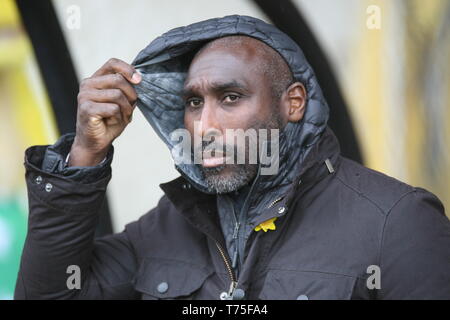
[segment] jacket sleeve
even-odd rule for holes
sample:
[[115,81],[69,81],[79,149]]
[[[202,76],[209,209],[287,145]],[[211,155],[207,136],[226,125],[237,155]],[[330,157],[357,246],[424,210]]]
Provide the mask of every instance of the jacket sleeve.
[[450,299],[450,221],[445,215],[444,207],[437,197],[421,188],[416,188],[411,192],[403,196],[391,210],[386,220],[383,234],[380,257],[381,287],[378,298],[387,299]]
[[28,154],[45,150],[44,154],[33,158],[33,163],[45,172],[57,174],[65,177],[71,180],[81,182],[85,184],[100,180],[110,174],[110,165],[112,161],[113,153],[113,146],[108,153],[106,158],[98,165],[91,167],[66,167],[66,158],[70,151],[75,135],[74,133],[69,133],[64,135],[53,145],[40,147],[30,148]]
[[[136,267],[136,258],[126,231],[94,240],[94,234],[100,209],[105,197],[106,188],[111,176],[110,166],[112,155],[99,168],[90,168],[81,173],[77,168],[62,172],[64,168],[57,169],[58,164],[51,170],[43,164],[55,162],[48,158],[48,146],[34,146],[26,151],[25,161],[29,208],[28,231],[22,254],[20,267],[15,292],[15,299],[120,299],[135,298],[132,282]],[[70,138],[62,137],[62,145],[70,144]],[[80,280],[78,289],[77,278],[78,274]]]

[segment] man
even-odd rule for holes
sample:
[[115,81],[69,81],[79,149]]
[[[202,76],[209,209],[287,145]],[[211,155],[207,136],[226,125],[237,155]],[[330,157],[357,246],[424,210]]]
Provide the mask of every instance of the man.
[[[338,140],[327,126],[328,108],[314,74],[297,45],[288,37],[274,27],[254,18],[241,16],[229,16],[201,22],[172,30],[155,40],[137,56],[132,66],[116,59],[110,60],[90,78],[83,81],[80,87],[76,135],[64,135],[54,146],[36,146],[27,150],[25,163],[30,205],[29,230],[23,253],[15,296],[19,299],[39,298],[46,299],[80,298],[91,299],[450,299],[450,224],[440,200],[423,189],[412,187],[340,156]],[[185,128],[192,136],[197,131],[204,141],[188,157],[200,153],[204,155],[201,162],[175,161],[181,177],[160,186],[165,193],[156,208],[128,226],[121,233],[94,240],[97,217],[111,173],[112,143],[129,123],[136,103],[177,160],[179,143],[171,136],[176,130]],[[278,141],[268,163],[227,163],[229,148],[235,148],[234,141],[225,139],[228,129],[280,129]],[[69,270],[78,270],[82,283],[71,282]],[[279,165],[275,173],[262,175],[262,170],[275,163]],[[220,141],[215,152],[206,153],[215,140]],[[238,150],[248,154],[248,147]]]

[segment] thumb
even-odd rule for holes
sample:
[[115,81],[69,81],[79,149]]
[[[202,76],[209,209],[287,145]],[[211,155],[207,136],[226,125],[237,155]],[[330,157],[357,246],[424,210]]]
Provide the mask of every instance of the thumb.
[[142,80],[142,76],[138,70],[135,70],[135,71],[132,76],[131,78],[131,82],[134,84],[139,84]]

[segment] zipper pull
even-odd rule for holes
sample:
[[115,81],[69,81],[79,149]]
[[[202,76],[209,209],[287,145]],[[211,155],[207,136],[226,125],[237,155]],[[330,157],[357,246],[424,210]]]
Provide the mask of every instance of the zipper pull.
[[230,287],[228,293],[228,298],[231,300],[233,296],[235,290],[237,286],[237,282],[236,281],[232,281],[230,285]]
[[237,282],[233,281],[232,281],[230,285],[229,291],[227,292],[222,292],[220,295],[220,299],[223,300],[232,300],[233,295],[235,290],[237,286]]
[[240,226],[240,223],[236,223],[235,226],[233,235],[233,239],[237,239],[238,234]]

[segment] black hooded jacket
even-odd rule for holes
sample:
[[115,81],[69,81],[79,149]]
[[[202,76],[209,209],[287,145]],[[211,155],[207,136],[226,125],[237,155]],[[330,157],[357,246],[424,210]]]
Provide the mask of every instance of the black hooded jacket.
[[[439,200],[424,189],[412,187],[387,176],[364,167],[340,155],[338,140],[327,126],[328,107],[313,72],[299,48],[291,39],[274,27],[255,18],[243,16],[228,16],[173,29],[155,40],[139,54],[133,63],[143,76],[143,80],[136,88],[139,97],[138,106],[152,126],[172,152],[180,177],[161,186],[165,194],[156,207],[135,222],[128,224],[123,232],[94,240],[94,230],[111,172],[112,150],[104,163],[92,168],[64,168],[64,160],[73,142],[73,134],[64,136],[54,146],[37,146],[27,149],[25,161],[30,211],[28,231],[15,293],[16,298],[60,299],[67,298],[102,299],[426,299],[434,298],[450,299],[450,223]],[[169,134],[183,126],[184,105],[180,95],[192,54],[207,42],[220,37],[238,34],[253,37],[272,47],[285,59],[296,80],[304,84],[308,94],[305,116],[299,123],[289,123],[280,134],[279,151],[279,172],[275,175],[259,175],[246,190],[238,217],[239,228],[231,215],[235,204],[227,205],[226,197],[208,193],[196,166],[177,162],[177,146]],[[73,264],[81,269],[81,288],[72,290],[67,288],[68,268]],[[260,224],[274,218],[275,230],[255,230]]]

